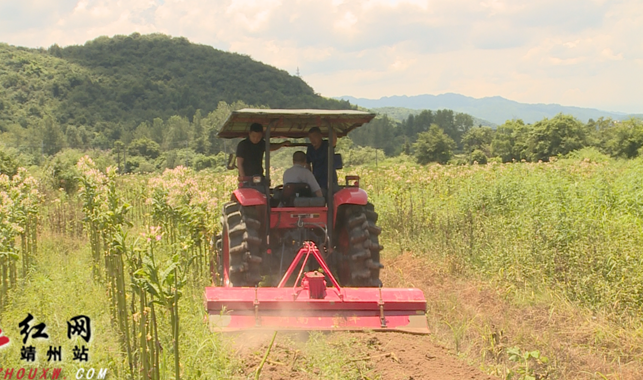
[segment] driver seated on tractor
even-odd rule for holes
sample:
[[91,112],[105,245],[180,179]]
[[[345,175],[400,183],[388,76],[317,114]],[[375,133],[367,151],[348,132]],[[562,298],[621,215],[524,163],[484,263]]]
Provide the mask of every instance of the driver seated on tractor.
[[[306,158],[308,167],[312,172],[315,178],[322,189],[326,190],[328,186],[328,172],[327,168],[328,158],[328,141],[323,139],[321,131],[318,127],[314,127],[309,130],[308,135],[310,142],[307,149]],[[335,167],[333,169],[333,181],[334,187],[338,187],[337,173]]]
[[[262,125],[258,123],[253,123],[250,127],[248,138],[241,141],[237,144],[236,156],[239,178],[245,177],[258,176],[264,177],[263,158],[265,151],[265,141],[263,137],[264,130]],[[290,145],[290,141],[286,141],[276,144],[271,144],[270,150],[273,151]]]
[[283,184],[285,185],[289,183],[305,183],[309,186],[312,193],[317,197],[322,197],[322,192],[320,186],[311,171],[306,168],[306,154],[302,151],[296,151],[293,155],[293,166],[285,171],[283,175]]

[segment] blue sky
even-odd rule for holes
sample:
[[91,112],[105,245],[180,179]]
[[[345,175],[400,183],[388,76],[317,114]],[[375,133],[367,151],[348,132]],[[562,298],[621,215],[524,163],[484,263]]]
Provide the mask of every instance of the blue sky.
[[534,0],[530,1],[474,0],[431,1],[427,0],[262,0],[30,0],[16,1],[0,0],[0,41],[19,46],[47,47],[56,42],[60,45],[81,44],[102,35],[161,32],[228,51],[242,53],[292,73],[299,68],[302,78],[324,96],[349,95],[370,98],[395,95],[437,94],[451,92],[477,97],[498,95],[517,101],[532,103],[553,103],[643,114],[643,0]]

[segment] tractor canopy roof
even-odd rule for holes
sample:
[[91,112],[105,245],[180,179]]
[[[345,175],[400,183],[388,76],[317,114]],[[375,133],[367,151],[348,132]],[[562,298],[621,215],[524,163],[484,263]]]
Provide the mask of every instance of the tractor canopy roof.
[[330,125],[339,138],[345,136],[351,131],[372,120],[376,114],[353,110],[290,109],[253,109],[247,108],[232,112],[217,135],[222,138],[242,138],[248,135],[252,123],[260,123],[266,128],[270,126],[270,138],[300,138],[307,137],[309,130],[313,127],[318,127],[324,136],[328,135],[328,129]]

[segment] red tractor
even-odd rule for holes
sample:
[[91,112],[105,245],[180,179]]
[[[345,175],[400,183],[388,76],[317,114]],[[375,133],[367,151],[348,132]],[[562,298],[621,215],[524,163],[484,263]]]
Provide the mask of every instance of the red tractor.
[[[333,144],[328,144],[328,190],[324,197],[313,197],[307,184],[289,183],[270,188],[270,143],[274,138],[305,139],[310,128],[317,127],[332,141],[334,136],[341,137],[374,118],[374,114],[351,110],[292,110],[242,109],[231,114],[218,134],[222,139],[247,137],[251,123],[261,123],[265,128],[265,177],[240,178],[239,189],[234,190],[230,201],[222,207],[222,233],[218,242],[215,260],[218,271],[212,277],[221,286],[206,288],[206,303],[213,329],[234,330],[254,327],[288,329],[395,329],[417,332],[428,332],[425,315],[426,302],[421,290],[383,288],[379,276],[381,268],[379,236],[382,230],[376,225],[378,217],[364,190],[359,187],[359,177],[347,176],[341,187],[333,183],[333,170],[341,166],[341,156],[335,155]],[[290,277],[296,270],[299,274],[294,282]]]

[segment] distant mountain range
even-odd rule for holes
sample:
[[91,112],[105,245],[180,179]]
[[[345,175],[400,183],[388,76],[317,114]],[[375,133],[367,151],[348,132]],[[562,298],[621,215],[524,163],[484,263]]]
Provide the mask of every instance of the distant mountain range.
[[371,109],[387,107],[401,107],[411,109],[448,109],[469,114],[477,118],[499,125],[510,119],[521,119],[529,124],[546,118],[550,118],[560,113],[572,115],[585,123],[590,119],[597,119],[601,117],[623,120],[632,116],[637,117],[642,115],[629,115],[625,113],[603,111],[598,109],[567,106],[555,104],[527,104],[509,100],[499,96],[480,98],[480,99],[452,93],[437,95],[393,96],[374,99],[357,98],[350,96],[343,96],[335,99],[347,100],[352,104]]

